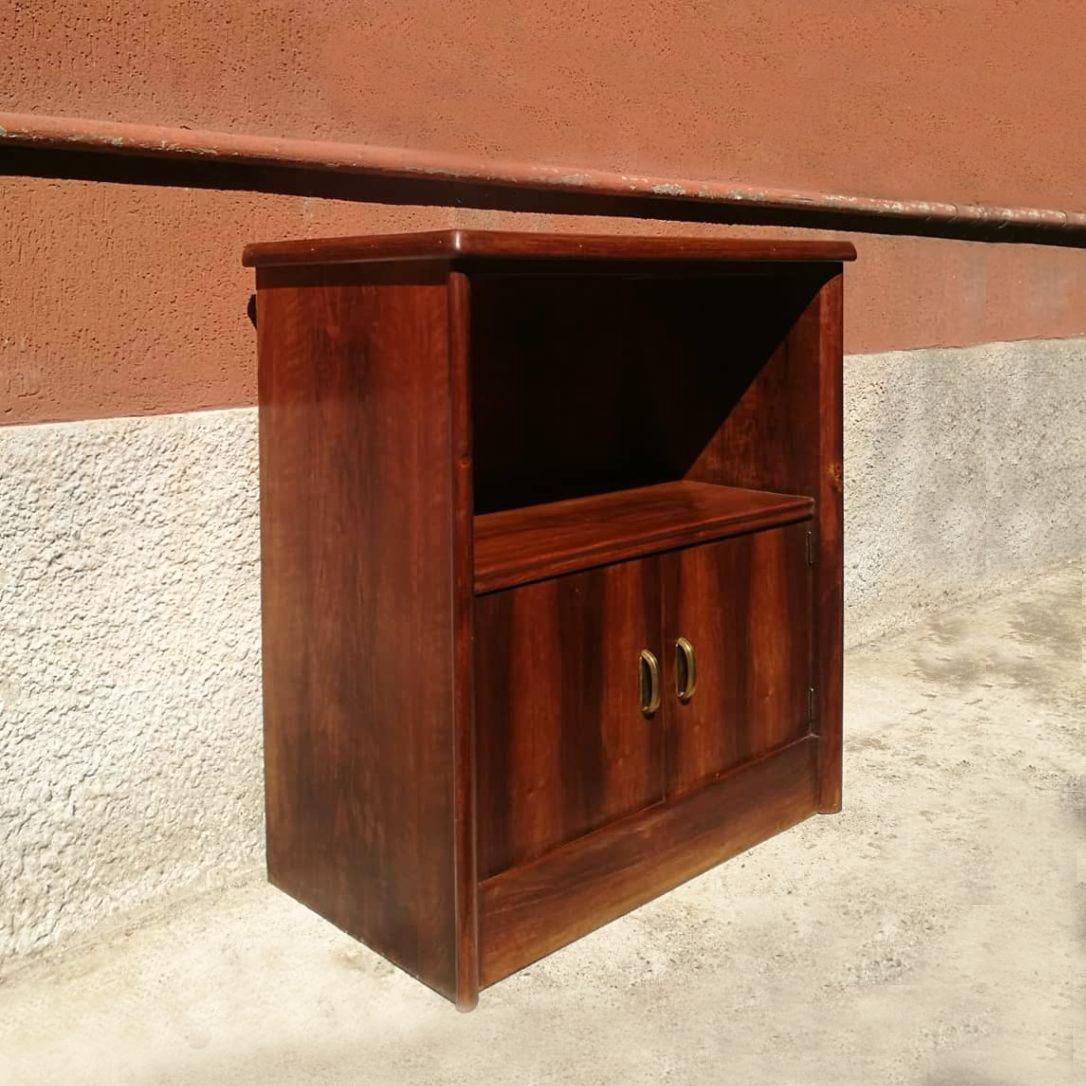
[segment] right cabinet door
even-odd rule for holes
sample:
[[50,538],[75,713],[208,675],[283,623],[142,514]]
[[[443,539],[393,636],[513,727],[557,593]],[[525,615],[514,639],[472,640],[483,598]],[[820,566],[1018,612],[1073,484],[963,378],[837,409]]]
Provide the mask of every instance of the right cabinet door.
[[669,794],[687,792],[742,762],[806,734],[810,729],[812,597],[807,538],[807,522],[677,551],[662,559],[665,671],[668,706],[667,775]]

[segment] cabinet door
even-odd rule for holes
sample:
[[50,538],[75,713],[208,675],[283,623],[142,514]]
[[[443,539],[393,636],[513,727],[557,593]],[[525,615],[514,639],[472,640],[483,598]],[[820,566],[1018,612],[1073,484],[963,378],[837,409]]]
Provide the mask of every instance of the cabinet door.
[[[811,579],[807,556],[807,525],[802,523],[678,551],[662,559],[666,669],[665,699],[669,714],[668,765],[669,793],[681,793],[748,759],[805,734],[809,729],[809,693],[811,670]],[[687,697],[679,695],[690,682],[691,655],[694,672],[693,692]],[[687,645],[677,647],[680,637]]]
[[481,596],[476,601],[476,754],[478,865],[481,879],[526,861],[563,842],[663,798],[663,712],[642,712],[642,701],[647,698],[648,663],[639,658],[644,649],[660,658],[661,602],[658,560],[650,559],[614,565]]

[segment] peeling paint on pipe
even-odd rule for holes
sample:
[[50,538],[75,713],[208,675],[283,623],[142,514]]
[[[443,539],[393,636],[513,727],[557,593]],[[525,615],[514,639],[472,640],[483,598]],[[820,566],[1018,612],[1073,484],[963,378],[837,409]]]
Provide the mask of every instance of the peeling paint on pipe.
[[101,120],[0,112],[0,146],[7,145],[214,160],[229,163],[288,167],[392,177],[441,179],[459,182],[710,205],[755,206],[777,211],[812,211],[930,224],[983,224],[1051,231],[1065,240],[1069,235],[1086,235],[1086,213],[1062,210],[903,200],[736,185],[732,183],[624,174],[588,168],[581,170],[532,163],[491,161],[471,156],[339,142],[234,134],[225,132],[112,122]]

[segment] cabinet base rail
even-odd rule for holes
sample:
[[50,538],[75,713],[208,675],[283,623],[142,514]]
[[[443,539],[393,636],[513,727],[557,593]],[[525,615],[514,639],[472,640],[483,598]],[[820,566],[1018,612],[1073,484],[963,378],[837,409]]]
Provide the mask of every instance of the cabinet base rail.
[[481,884],[479,894],[480,985],[490,985],[727,859],[779,833],[818,811],[818,737],[810,734],[733,771],[700,790],[656,806],[559,847],[528,864],[499,873]]

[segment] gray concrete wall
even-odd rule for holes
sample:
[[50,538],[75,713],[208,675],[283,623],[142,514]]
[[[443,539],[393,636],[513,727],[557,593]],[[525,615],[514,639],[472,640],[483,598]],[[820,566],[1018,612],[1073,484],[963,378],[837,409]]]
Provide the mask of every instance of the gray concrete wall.
[[[0,936],[0,970],[43,948],[84,935],[105,920],[191,889],[238,880],[259,871],[263,861],[260,720],[256,419],[251,408],[205,413],[0,429]],[[1086,475],[1086,339],[854,356],[846,361],[846,639],[854,645],[1082,553]]]
[[990,344],[962,349],[930,349],[848,357],[845,368],[846,644],[854,645],[915,622],[966,597],[997,591],[1059,559],[1083,555],[1086,544],[1086,338]]
[[98,921],[195,886],[233,879],[262,863],[259,647],[259,561],[255,414],[250,410],[0,429],[0,849],[0,964],[86,931]]

